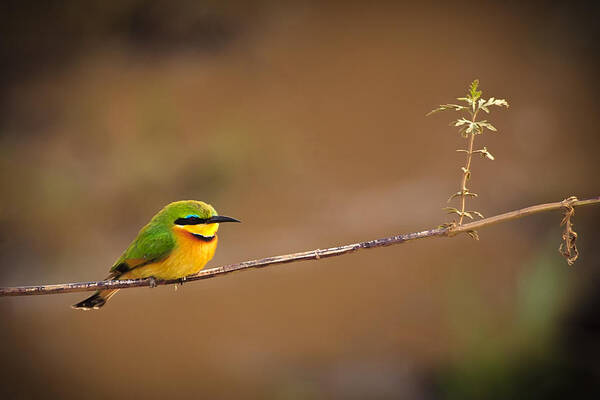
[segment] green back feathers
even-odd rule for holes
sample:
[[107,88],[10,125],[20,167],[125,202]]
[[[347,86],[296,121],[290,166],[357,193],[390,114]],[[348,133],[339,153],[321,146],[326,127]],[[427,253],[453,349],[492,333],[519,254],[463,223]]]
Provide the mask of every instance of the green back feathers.
[[216,211],[211,205],[200,201],[189,200],[173,202],[169,204],[153,217],[150,222],[139,231],[138,235],[110,270],[117,276],[131,269],[164,259],[169,255],[175,246],[176,242],[172,230],[175,220],[193,215],[203,219],[218,215]]

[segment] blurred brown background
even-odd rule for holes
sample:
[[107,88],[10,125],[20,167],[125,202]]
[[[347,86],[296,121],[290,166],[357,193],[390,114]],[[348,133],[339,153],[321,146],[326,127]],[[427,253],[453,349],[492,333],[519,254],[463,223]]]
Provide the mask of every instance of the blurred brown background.
[[[295,1],[229,2],[165,1],[73,2],[4,1],[0,7],[0,164],[0,286],[100,280],[144,223],[167,202],[183,199],[203,199],[244,224],[222,226],[215,265],[369,239],[436,226],[447,219],[442,212],[447,196],[458,189],[463,141],[449,124],[451,112],[425,118],[430,109],[464,94],[471,79],[480,78],[485,97],[506,97],[512,108],[490,115],[501,133],[477,139],[497,157],[494,163],[476,159],[471,187],[479,196],[471,206],[487,215],[576,195],[582,198],[599,194],[598,8],[594,3],[448,2],[325,2]],[[600,349],[597,288],[600,269],[598,207],[578,208],[575,221],[582,253],[575,267],[568,267],[558,253],[560,214],[540,215],[481,231],[479,243],[464,237],[411,243],[332,259],[274,267],[186,285],[175,292],[172,287],[123,290],[102,312],[75,312],[68,307],[85,294],[0,299],[2,372],[0,378],[1,398],[188,398],[349,399],[540,398],[598,392]]]

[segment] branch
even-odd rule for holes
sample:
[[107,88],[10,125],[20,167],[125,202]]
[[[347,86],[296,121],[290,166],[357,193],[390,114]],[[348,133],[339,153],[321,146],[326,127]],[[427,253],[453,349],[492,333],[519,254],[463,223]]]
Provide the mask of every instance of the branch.
[[600,203],[600,196],[580,201],[572,198],[558,202],[536,205],[461,225],[454,225],[362,242],[324,249],[320,249],[259,259],[207,269],[182,279],[170,280],[155,280],[150,278],[142,279],[103,281],[85,282],[34,286],[8,287],[0,288],[0,296],[21,296],[54,294],[91,291],[107,289],[122,289],[136,287],[153,287],[157,285],[179,284],[185,282],[202,280],[230,273],[236,271],[306,260],[315,260],[347,254],[363,249],[381,247],[404,243],[408,241],[432,237],[451,237],[461,233],[466,233],[495,224],[512,220],[538,213],[572,207],[596,204]]

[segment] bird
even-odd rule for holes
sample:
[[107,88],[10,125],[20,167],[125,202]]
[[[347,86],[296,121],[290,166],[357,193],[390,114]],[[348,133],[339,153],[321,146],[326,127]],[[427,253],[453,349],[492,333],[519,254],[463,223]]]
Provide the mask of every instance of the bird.
[[[196,200],[185,200],[170,203],[160,210],[139,232],[137,236],[112,267],[106,280],[115,280],[149,278],[160,280],[179,279],[198,272],[213,258],[218,242],[217,232],[220,223],[241,221],[230,217],[219,215],[212,205]],[[119,289],[98,290],[91,296],[78,303],[74,304],[72,308],[82,310],[100,309]]]

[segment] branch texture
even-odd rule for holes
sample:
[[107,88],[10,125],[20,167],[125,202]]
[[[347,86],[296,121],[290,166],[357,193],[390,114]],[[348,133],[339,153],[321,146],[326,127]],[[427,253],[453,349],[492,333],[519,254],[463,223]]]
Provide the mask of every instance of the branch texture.
[[176,284],[206,279],[242,270],[264,267],[276,264],[282,264],[306,260],[315,260],[347,254],[363,249],[381,247],[404,243],[408,241],[432,237],[450,237],[462,233],[466,233],[495,224],[520,218],[542,212],[600,203],[600,196],[583,200],[578,200],[574,197],[558,202],[536,205],[461,225],[454,225],[362,242],[324,249],[320,249],[253,260],[207,269],[182,279],[172,280],[155,280],[148,278],[144,279],[84,282],[34,286],[6,287],[0,288],[0,296],[21,296],[54,294],[91,291],[103,289],[122,289],[136,287],[153,287],[157,285]]

